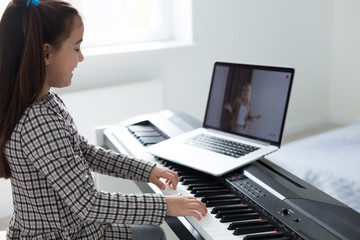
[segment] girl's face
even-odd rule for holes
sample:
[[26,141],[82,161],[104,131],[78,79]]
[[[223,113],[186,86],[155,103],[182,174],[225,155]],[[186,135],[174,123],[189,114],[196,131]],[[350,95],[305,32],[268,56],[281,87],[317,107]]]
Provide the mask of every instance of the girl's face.
[[76,17],[74,21],[73,29],[69,36],[61,45],[58,49],[54,49],[50,44],[44,44],[46,70],[44,91],[45,90],[46,94],[51,87],[62,88],[70,85],[74,70],[77,66],[79,62],[83,62],[84,58],[81,52],[80,47],[83,38],[84,28],[82,21]]

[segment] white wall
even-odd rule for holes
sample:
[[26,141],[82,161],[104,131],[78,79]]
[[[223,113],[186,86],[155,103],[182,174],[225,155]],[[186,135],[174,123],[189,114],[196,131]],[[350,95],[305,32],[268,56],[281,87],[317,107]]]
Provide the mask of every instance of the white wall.
[[86,137],[90,143],[96,143],[96,138],[94,129],[95,127],[99,128],[118,123],[125,119],[141,114],[157,112],[164,108],[163,101],[164,103],[162,81],[154,79],[141,82],[128,83],[109,87],[105,87],[60,94],[74,120],[80,134]]
[[[13,204],[12,199],[11,184],[9,180],[1,179],[0,180],[0,191],[2,196],[0,199],[0,219],[11,215],[13,211],[13,207],[12,204]],[[0,232],[2,230],[4,230],[0,228]]]
[[[329,114],[327,105],[328,99],[331,57],[331,35],[332,5],[328,0],[314,1],[288,1],[284,0],[262,1],[220,1],[216,0],[208,1],[198,1],[194,2],[194,35],[198,45],[192,54],[188,56],[190,60],[189,70],[179,75],[172,76],[173,81],[182,83],[184,87],[190,87],[194,82],[194,89],[190,90],[189,95],[194,97],[189,99],[186,103],[192,112],[202,116],[213,62],[217,60],[287,66],[293,66],[296,70],[288,118],[288,126],[299,127],[304,127],[312,123],[316,123],[326,120]],[[182,104],[174,97],[181,98],[181,94],[174,95],[181,85],[177,83],[176,88],[169,85],[168,89],[172,97],[167,103],[177,108],[181,108]],[[200,90],[200,101],[196,101],[196,93]],[[195,76],[186,81],[187,75]],[[191,105],[194,101],[199,103]]]
[[[216,61],[224,61],[286,66],[294,67],[296,71],[285,133],[316,125],[332,119],[340,119],[346,122],[352,121],[359,115],[355,110],[343,107],[358,101],[356,80],[359,74],[355,72],[360,49],[350,50],[359,39],[359,32],[356,28],[359,18],[357,12],[360,4],[355,0],[320,0],[316,1],[262,0],[253,1],[239,0],[194,0],[193,5],[194,39],[197,45],[191,47],[123,54],[116,54],[100,56],[87,56],[76,71],[72,87],[61,91],[73,91],[84,88],[89,88],[156,78],[163,80],[165,107],[174,110],[184,110],[201,119],[203,118],[213,64]],[[132,107],[131,103],[125,102],[120,107]],[[346,95],[350,88],[351,95]]]
[[360,1],[356,0],[334,0],[333,23],[333,33],[332,37],[333,41],[332,49],[333,59],[331,70],[331,79],[330,100],[329,104],[332,117],[334,121],[339,121],[360,120],[360,109],[358,106],[360,102],[360,96],[359,92],[360,88],[360,16]]

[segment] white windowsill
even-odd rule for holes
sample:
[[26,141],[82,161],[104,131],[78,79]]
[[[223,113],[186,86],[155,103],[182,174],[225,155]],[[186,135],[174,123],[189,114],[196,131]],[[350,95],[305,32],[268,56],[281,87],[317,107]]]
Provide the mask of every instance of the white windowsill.
[[192,41],[162,41],[160,42],[151,42],[132,44],[117,45],[111,46],[93,47],[83,48],[82,52],[84,56],[94,56],[114,54],[132,53],[136,53],[149,51],[153,51],[169,49],[173,49],[185,47],[191,47],[197,44]]

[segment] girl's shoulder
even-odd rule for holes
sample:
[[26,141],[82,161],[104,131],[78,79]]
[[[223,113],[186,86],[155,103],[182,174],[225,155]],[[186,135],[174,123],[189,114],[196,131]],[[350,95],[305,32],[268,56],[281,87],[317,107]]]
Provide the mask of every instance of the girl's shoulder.
[[47,122],[45,121],[52,119],[58,119],[62,121],[73,121],[65,105],[59,96],[54,92],[50,91],[48,95],[44,97],[39,100],[34,102],[28,107],[23,115],[22,119],[20,121],[31,121],[35,120]]
[[44,113],[44,114],[50,112],[56,111],[55,109],[60,106],[64,104],[63,103],[55,92],[50,91],[47,96],[44,97],[38,100],[33,102],[28,108],[27,111],[31,112]]

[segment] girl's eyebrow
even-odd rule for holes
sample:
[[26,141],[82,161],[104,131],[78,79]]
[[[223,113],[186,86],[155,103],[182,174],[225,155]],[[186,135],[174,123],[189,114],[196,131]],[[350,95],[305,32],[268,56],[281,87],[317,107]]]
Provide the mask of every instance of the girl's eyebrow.
[[78,40],[75,44],[79,44],[80,43],[84,40],[82,39]]

